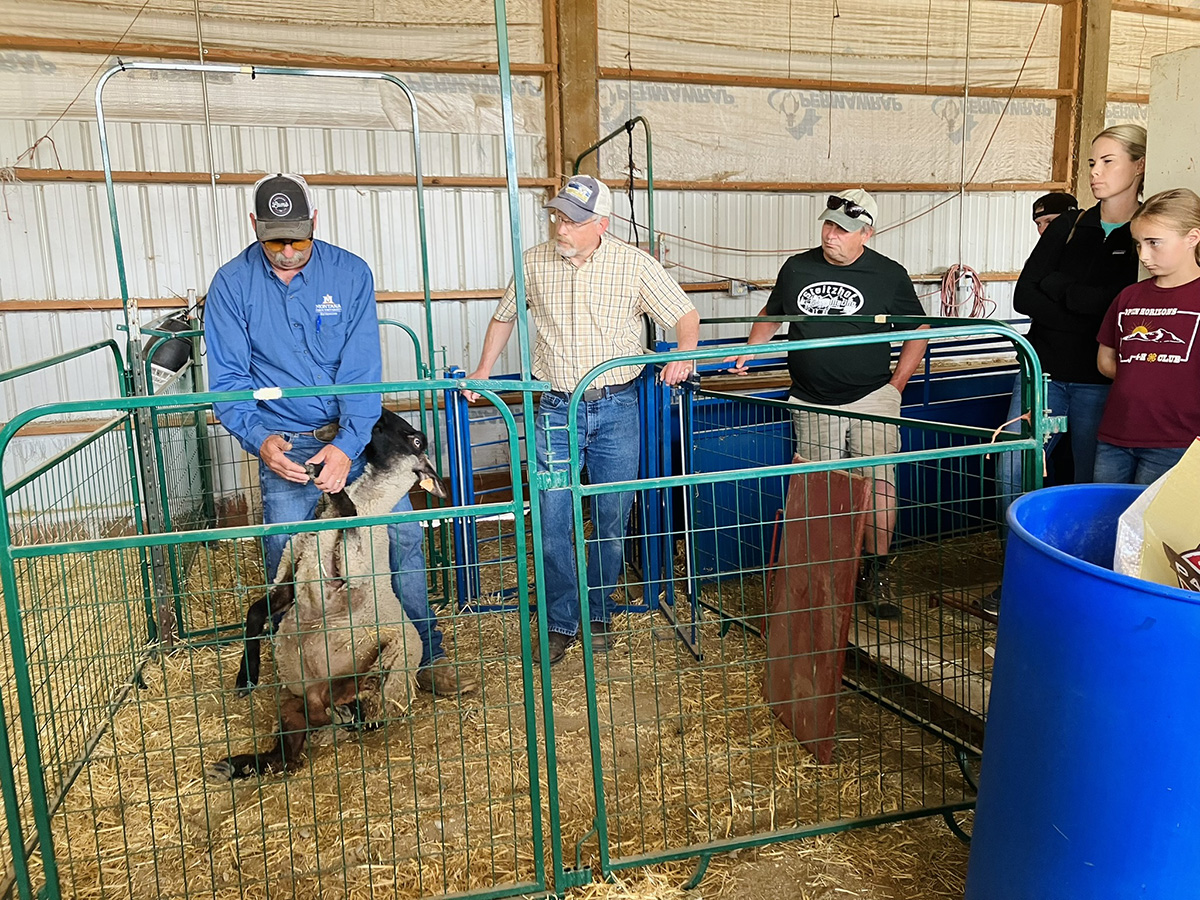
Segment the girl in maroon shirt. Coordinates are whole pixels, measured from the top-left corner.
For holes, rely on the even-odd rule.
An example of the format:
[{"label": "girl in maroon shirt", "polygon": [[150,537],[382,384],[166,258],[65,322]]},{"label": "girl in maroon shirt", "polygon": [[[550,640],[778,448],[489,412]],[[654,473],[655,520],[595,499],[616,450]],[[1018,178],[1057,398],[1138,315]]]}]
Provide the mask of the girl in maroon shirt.
[{"label": "girl in maroon shirt", "polygon": [[1114,379],[1099,427],[1095,471],[1096,482],[1150,484],[1176,463],[1200,432],[1200,198],[1189,189],[1174,189],[1151,196],[1138,210],[1131,221],[1132,236],[1141,261],[1154,278],[1124,288],[1108,310],[1096,339],[1100,342],[1097,361],[1099,372]]}]

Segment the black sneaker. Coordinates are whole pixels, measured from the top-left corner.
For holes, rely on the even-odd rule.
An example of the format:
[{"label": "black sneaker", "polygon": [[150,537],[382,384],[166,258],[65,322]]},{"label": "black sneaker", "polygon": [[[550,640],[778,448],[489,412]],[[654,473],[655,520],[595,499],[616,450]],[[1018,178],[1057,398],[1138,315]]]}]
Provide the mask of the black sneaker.
[{"label": "black sneaker", "polygon": [[611,622],[594,621],[590,623],[591,635],[591,648],[593,653],[607,653],[616,643],[616,632]]},{"label": "black sneaker", "polygon": [[862,604],[870,615],[883,619],[898,619],[901,614],[900,607],[893,602],[890,566],[872,566],[864,565],[860,570],[856,586],[856,603]]},{"label": "black sneaker", "polygon": [[[552,666],[561,661],[570,645],[575,641],[574,637],[551,631],[548,635],[548,664]],[[541,663],[539,642],[535,638],[532,648],[532,658],[534,663]]]},{"label": "black sneaker", "polygon": [[982,598],[981,605],[984,612],[995,616],[999,615],[1002,591],[1002,586],[998,586]]}]

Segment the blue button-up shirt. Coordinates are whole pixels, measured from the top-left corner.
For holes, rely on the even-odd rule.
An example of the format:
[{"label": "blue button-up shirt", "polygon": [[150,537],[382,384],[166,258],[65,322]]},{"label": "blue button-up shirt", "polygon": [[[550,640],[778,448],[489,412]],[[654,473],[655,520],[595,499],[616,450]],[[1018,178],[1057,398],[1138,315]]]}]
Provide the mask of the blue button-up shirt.
[{"label": "blue button-up shirt", "polygon": [[[382,367],[373,278],[368,265],[358,256],[325,242],[315,241],[310,259],[286,285],[278,278],[258,243],[253,244],[217,271],[206,297],[204,316],[210,390],[216,391],[248,390],[274,386],[281,388],[380,382]],[[310,431],[337,420],[341,429],[332,443],[353,459],[362,453],[381,411],[380,394],[217,403],[213,406],[216,416],[248,452],[257,456],[263,442],[273,433]]]}]

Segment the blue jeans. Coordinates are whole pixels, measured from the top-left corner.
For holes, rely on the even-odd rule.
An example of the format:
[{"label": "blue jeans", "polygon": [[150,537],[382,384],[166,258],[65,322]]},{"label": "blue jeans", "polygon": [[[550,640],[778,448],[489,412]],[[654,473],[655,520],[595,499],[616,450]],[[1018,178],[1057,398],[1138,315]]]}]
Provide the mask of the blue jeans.
[{"label": "blue jeans", "polygon": [[[639,403],[636,386],[592,402],[580,402],[577,427],[581,469],[586,467],[591,484],[633,481],[638,477],[640,457]],[[574,637],[580,625],[579,584],[574,543],[572,493],[562,488],[540,493],[545,583],[539,593],[539,603],[550,631]],[[624,568],[624,539],[634,496],[633,491],[593,495],[590,500],[593,534],[587,549],[587,578],[590,621],[610,622],[616,604],[610,599]],[[539,471],[569,470],[568,401],[548,392],[542,393],[535,424],[537,466]]]},{"label": "blue jeans", "polygon": [[1147,485],[1151,484],[1172,467],[1178,463],[1188,448],[1127,448],[1102,441],[1098,443],[1095,468],[1095,481],[1099,483],[1117,483]]},{"label": "blue jeans", "polygon": [[[1046,406],[1055,415],[1067,415],[1071,448],[1074,459],[1075,483],[1089,483],[1093,481],[1093,471],[1096,459],[1097,432],[1110,385],[1063,382],[1051,380],[1047,389]],[[1005,453],[998,456],[996,474],[998,495],[997,502],[1002,534],[1008,506],[1023,492],[1022,453]],[[1021,378],[1017,375],[1006,421],[1022,415]],[[1045,450],[1047,456],[1052,452],[1062,434],[1050,435]],[[1022,423],[1017,422],[1006,426],[1005,431],[1020,432]]]},{"label": "blue jeans", "polygon": [[[389,524],[389,564],[392,574],[392,586],[406,614],[417,629],[422,641],[422,668],[445,655],[436,616],[429,607],[423,546],[423,530],[418,522]],[[312,520],[321,492],[312,483],[300,484],[288,481],[275,474],[260,459],[259,470],[264,524]],[[273,580],[289,539],[287,534],[267,535],[264,540],[268,580]],[[283,435],[293,446],[287,457],[301,465],[325,445],[312,436]],[[356,481],[365,467],[365,458],[361,455],[352,462],[346,483]],[[392,511],[412,511],[411,501],[406,494]]]}]

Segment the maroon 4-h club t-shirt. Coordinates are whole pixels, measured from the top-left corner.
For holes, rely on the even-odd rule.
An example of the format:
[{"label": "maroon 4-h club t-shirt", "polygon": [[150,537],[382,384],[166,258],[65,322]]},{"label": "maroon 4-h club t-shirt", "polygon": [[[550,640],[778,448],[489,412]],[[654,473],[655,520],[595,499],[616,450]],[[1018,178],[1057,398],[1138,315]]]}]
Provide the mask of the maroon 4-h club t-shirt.
[{"label": "maroon 4-h club t-shirt", "polygon": [[1159,288],[1152,279],[1126,287],[1111,304],[1097,337],[1100,344],[1117,349],[1118,367],[1097,434],[1100,440],[1120,446],[1143,448],[1172,448],[1188,446],[1200,433],[1200,278],[1175,288]]}]

